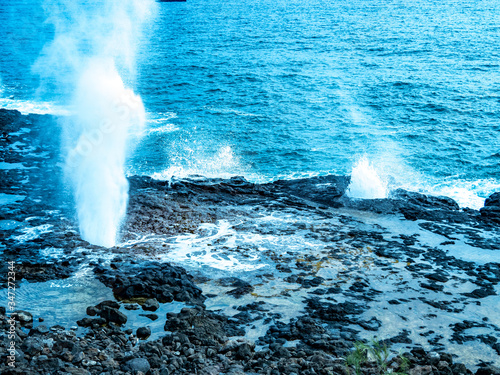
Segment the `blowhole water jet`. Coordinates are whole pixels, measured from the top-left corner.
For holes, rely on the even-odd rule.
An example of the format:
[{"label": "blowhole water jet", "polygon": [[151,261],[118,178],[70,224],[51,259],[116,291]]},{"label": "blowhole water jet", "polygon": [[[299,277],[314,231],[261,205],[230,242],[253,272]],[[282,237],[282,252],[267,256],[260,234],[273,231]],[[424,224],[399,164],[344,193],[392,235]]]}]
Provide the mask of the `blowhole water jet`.
[{"label": "blowhole water jet", "polygon": [[126,89],[112,61],[102,61],[98,60],[90,62],[88,67],[83,73],[77,85],[74,104],[78,108],[71,126],[71,132],[79,138],[69,142],[70,148],[66,156],[65,173],[69,178],[75,198],[81,236],[91,243],[109,247],[115,244],[120,225],[125,215],[128,197],[128,185],[124,168],[128,141],[131,130],[143,128],[145,121],[145,111],[141,99],[130,90]]},{"label": "blowhole water jet", "polygon": [[128,184],[125,173],[126,156],[131,147],[131,137],[141,133],[146,117],[142,100],[124,83],[123,76],[129,81],[133,80],[134,72],[135,51],[142,24],[151,13],[154,0],[75,0],[70,2],[62,0],[46,0],[44,4],[48,17],[48,22],[54,25],[54,40],[45,47],[34,68],[43,79],[47,79],[50,87],[54,85],[68,99],[64,102],[72,108],[72,115],[61,120],[63,127],[63,154],[65,158],[64,172],[74,197],[79,227],[82,238],[94,244],[109,247],[115,245],[120,226],[125,216],[128,198]]},{"label": "blowhole water jet", "polygon": [[351,180],[347,190],[347,195],[352,198],[365,199],[387,198],[388,194],[387,184],[382,180],[373,166],[366,157],[362,157],[354,166],[351,173]]}]

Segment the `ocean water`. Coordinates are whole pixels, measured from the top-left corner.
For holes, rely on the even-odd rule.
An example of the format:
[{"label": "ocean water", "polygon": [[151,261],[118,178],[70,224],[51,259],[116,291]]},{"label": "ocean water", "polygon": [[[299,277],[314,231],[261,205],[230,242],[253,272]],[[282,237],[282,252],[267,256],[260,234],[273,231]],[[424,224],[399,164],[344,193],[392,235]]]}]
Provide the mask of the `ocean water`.
[{"label": "ocean water", "polygon": [[[500,38],[500,2],[489,0],[475,2],[407,0],[385,1],[375,0],[333,1],[263,0],[224,1],[189,0],[184,3],[158,3],[140,41],[135,67],[136,78],[127,82],[142,98],[148,115],[148,126],[140,143],[128,160],[128,174],[151,174],[157,178],[193,175],[226,177],[238,174],[257,182],[331,174],[349,174],[360,160],[366,160],[388,189],[398,187],[451,196],[463,206],[479,208],[487,195],[500,188],[500,72],[498,42]],[[54,35],[40,0],[25,0],[0,3],[1,42],[0,47],[0,107],[16,108],[24,112],[67,114],[73,110],[65,104],[66,92],[49,80],[42,80],[36,62]]]}]

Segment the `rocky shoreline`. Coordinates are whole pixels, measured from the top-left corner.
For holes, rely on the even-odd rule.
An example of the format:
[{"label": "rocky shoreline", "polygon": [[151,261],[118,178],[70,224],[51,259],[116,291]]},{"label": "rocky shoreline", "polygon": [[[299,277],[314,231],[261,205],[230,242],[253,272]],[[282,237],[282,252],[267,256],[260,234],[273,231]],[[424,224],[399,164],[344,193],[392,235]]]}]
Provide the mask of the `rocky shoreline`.
[{"label": "rocky shoreline", "polygon": [[[278,337],[264,350],[255,350],[255,343],[244,339],[230,339],[239,333],[225,317],[199,308],[185,308],[179,313],[168,316],[165,329],[168,333],[161,339],[145,342],[138,342],[139,330],[135,336],[132,332],[121,330],[119,323],[109,318],[95,318],[85,337],[78,337],[75,332],[56,325],[49,329],[43,325],[25,332],[30,323],[28,314],[19,314],[19,318],[27,320],[18,323],[25,329],[17,328],[16,340],[18,347],[14,369],[4,364],[1,369],[4,374],[208,374],[351,374],[344,358],[348,355],[350,349],[349,342],[331,336],[318,322],[305,316],[274,332],[286,332],[284,337],[298,339],[302,343],[296,347],[285,347]],[[473,374],[462,364],[454,362],[452,356],[446,353],[428,352],[416,347],[410,352],[387,361],[387,367],[395,373],[424,374]],[[362,364],[362,373],[380,373],[380,369],[374,360]],[[475,371],[475,375],[498,374],[498,367],[484,366]],[[1,314],[2,329],[7,330],[7,319]],[[402,358],[408,360],[408,367],[404,368]],[[115,301],[105,301],[111,306]]]},{"label": "rocky shoreline", "polygon": [[[18,313],[15,328],[16,367],[9,366],[9,313],[6,302],[0,302],[1,374],[356,374],[355,366],[347,360],[359,342],[375,337],[392,352],[384,364],[361,357],[359,373],[374,374],[386,372],[413,374],[500,374],[500,325],[498,314],[500,271],[500,193],[492,194],[480,211],[460,208],[453,200],[396,189],[388,199],[352,200],[344,196],[349,177],[329,176],[256,185],[241,178],[158,181],[146,176],[129,177],[130,199],[122,244],[109,250],[91,245],[79,238],[69,195],[63,191],[55,121],[51,116],[23,115],[16,111],[0,110],[1,199],[0,246],[3,255],[2,274],[8,275],[8,261],[14,262],[19,294],[27,284],[70,280],[82,272],[111,292],[114,299],[104,297],[76,313],[81,317],[69,326],[50,324],[43,311]],[[152,331],[149,323],[139,327],[127,325],[139,314],[164,327]],[[160,315],[162,307],[177,303],[183,306],[177,310]],[[214,260],[230,264],[225,268],[213,267]],[[1,278],[5,297],[8,277]]]}]

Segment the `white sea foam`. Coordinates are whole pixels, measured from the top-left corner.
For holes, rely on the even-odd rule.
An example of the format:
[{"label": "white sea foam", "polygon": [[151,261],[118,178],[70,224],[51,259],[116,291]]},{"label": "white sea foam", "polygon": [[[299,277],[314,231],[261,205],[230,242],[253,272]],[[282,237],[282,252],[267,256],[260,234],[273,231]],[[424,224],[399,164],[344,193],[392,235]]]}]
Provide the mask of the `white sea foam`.
[{"label": "white sea foam", "polygon": [[267,265],[258,262],[259,258],[258,254],[247,254],[244,258],[235,254],[222,253],[212,246],[213,242],[227,241],[226,246],[233,246],[236,239],[236,232],[226,220],[222,220],[215,224],[204,224],[200,226],[198,234],[181,235],[175,238],[170,250],[166,255],[166,260],[178,262],[196,269],[202,266],[220,270],[240,272],[257,270]]},{"label": "white sea foam", "polygon": [[154,135],[159,135],[172,132],[179,130],[179,128],[174,124],[169,121],[176,118],[177,114],[173,112],[160,112],[158,113],[150,112],[147,113],[146,125],[142,131],[136,135],[140,137]]},{"label": "white sea foam", "polygon": [[157,124],[162,124],[171,120],[177,118],[177,114],[174,112],[158,112],[156,113],[148,113],[148,123]]},{"label": "white sea foam", "polygon": [[415,173],[408,173],[404,175],[404,179],[400,176],[396,176],[390,186],[391,189],[400,188],[411,191],[416,191],[424,194],[436,196],[444,196],[452,198],[458,203],[460,207],[465,208],[479,209],[483,207],[485,199],[492,193],[500,190],[500,181],[493,178],[486,179],[468,180],[464,179],[459,176],[451,176],[444,180],[440,180],[419,174]]},{"label": "white sea foam", "polygon": [[235,176],[248,176],[248,169],[241,162],[239,158],[234,152],[230,146],[224,146],[219,149],[215,155],[205,155],[202,151],[190,149],[185,150],[183,154],[179,154],[173,157],[172,163],[168,168],[161,172],[153,173],[151,177],[160,180],[169,180],[173,177],[182,178],[201,176],[208,178],[229,178]]},{"label": "white sea foam", "polygon": [[42,234],[51,232],[53,225],[49,224],[44,224],[35,227],[31,227],[25,228],[21,231],[25,233],[17,236],[13,236],[13,239],[17,241],[22,242],[30,241],[34,239],[39,238]]},{"label": "white sea foam", "polygon": [[59,106],[49,102],[47,102],[20,100],[9,98],[0,98],[0,108],[11,110],[17,110],[25,115],[30,114],[48,114],[55,115],[66,116],[71,114],[71,110],[67,107]]},{"label": "white sea foam", "polygon": [[431,186],[426,189],[433,195],[441,195],[451,197],[458,203],[460,207],[466,207],[474,209],[479,209],[484,206],[484,202],[487,197],[494,192],[500,191],[500,182],[492,178],[490,179],[481,179],[472,181],[459,179],[449,181]]},{"label": "white sea foam", "polygon": [[173,132],[179,130],[174,124],[167,123],[159,126],[153,127],[149,127],[145,130],[144,135],[158,134],[167,133]]}]

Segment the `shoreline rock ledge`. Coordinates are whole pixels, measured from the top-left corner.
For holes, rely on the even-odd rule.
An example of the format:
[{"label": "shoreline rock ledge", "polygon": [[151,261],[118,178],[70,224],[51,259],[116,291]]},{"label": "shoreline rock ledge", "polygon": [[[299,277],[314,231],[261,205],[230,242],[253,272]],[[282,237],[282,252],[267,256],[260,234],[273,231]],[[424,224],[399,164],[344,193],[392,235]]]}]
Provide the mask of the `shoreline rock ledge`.
[{"label": "shoreline rock ledge", "polygon": [[490,219],[500,224],[500,192],[496,192],[492,194],[485,200],[484,207],[479,210],[482,216]]}]

